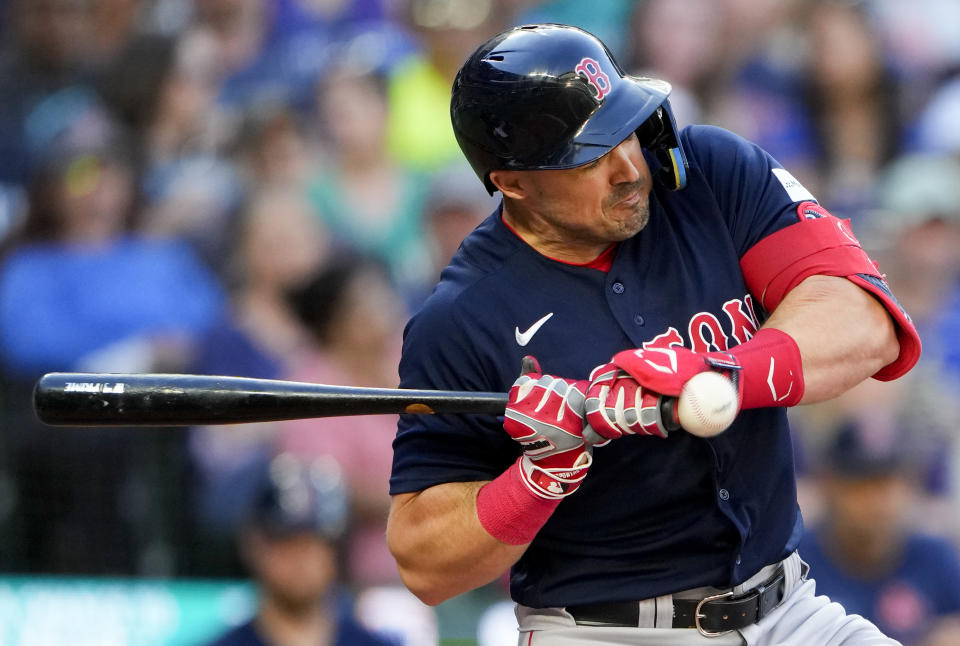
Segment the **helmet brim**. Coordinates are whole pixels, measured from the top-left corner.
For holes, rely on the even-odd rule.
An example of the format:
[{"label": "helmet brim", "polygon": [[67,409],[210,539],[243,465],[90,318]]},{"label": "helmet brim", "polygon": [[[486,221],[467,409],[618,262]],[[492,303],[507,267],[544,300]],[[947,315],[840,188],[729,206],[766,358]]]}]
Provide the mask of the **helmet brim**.
[{"label": "helmet brim", "polygon": [[564,169],[573,168],[593,162],[620,144],[634,132],[666,101],[671,89],[669,84],[661,80],[638,77],[625,76],[617,91],[607,98],[570,141],[556,150],[554,155],[542,160],[538,169]]}]

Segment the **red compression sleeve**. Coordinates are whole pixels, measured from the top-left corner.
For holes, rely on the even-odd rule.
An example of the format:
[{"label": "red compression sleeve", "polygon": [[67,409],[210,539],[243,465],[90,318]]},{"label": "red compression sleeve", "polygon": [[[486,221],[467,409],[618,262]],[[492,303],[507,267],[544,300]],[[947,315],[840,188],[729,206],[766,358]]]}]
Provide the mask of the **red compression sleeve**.
[{"label": "red compression sleeve", "polygon": [[742,396],[741,409],[746,409],[777,406],[782,407],[793,406],[799,403],[803,396],[804,384],[800,351],[794,339],[783,331],[773,328],[761,328],[752,339],[731,349],[728,353],[737,359],[741,367],[739,375]]},{"label": "red compression sleeve", "polygon": [[478,519],[488,533],[501,542],[512,545],[520,545],[530,543],[558,506],[562,499],[547,499],[533,493],[522,479],[520,461],[522,456],[502,474],[482,487],[479,492],[476,503]]},{"label": "red compression sleeve", "polygon": [[748,250],[741,260],[743,275],[751,292],[768,311],[773,311],[788,292],[806,277],[816,274],[842,276],[860,273],[877,273],[877,268],[860,246],[849,227],[849,222],[828,215],[817,219],[803,220],[766,237]]}]

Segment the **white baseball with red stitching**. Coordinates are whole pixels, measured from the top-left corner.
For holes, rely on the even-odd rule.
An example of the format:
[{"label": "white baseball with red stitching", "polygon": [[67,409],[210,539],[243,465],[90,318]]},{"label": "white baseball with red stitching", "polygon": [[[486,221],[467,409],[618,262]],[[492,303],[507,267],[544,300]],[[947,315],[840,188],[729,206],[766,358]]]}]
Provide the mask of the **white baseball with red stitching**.
[{"label": "white baseball with red stitching", "polygon": [[678,420],[683,428],[692,434],[702,437],[712,437],[726,430],[734,420],[739,411],[737,387],[732,381],[720,373],[711,371],[698,374],[690,378],[683,386],[677,405]]}]

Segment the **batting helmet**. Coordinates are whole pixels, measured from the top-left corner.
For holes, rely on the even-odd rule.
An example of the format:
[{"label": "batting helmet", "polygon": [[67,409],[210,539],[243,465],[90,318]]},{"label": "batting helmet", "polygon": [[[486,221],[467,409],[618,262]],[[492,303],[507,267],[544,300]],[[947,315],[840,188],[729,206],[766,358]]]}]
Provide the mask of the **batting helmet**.
[{"label": "batting helmet", "polygon": [[519,26],[498,34],[479,47],[460,68],[453,85],[451,107],[453,129],[462,151],[491,194],[496,190],[488,177],[491,170],[504,169],[531,170],[572,168],[596,160],[636,131],[641,145],[655,154],[662,167],[659,178],[672,190],[686,185],[686,162],[668,100],[671,85],[660,80],[625,75],[601,40],[578,28],[553,23]]},{"label": "batting helmet", "polygon": [[349,517],[347,486],[338,463],[332,457],[322,456],[310,461],[304,461],[288,453],[281,453],[272,459],[262,474],[250,514],[250,523],[272,536],[281,536],[303,532],[316,534],[333,541],[340,539],[346,530]]}]

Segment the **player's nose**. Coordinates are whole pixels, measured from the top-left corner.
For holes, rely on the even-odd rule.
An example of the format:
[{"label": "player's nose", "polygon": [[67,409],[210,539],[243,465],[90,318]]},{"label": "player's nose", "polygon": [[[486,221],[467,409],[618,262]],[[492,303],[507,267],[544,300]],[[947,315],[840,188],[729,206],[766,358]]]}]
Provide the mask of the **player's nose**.
[{"label": "player's nose", "polygon": [[610,182],[612,186],[623,183],[633,183],[639,180],[641,176],[641,164],[645,163],[640,145],[634,134],[620,144],[609,153],[610,161]]}]

